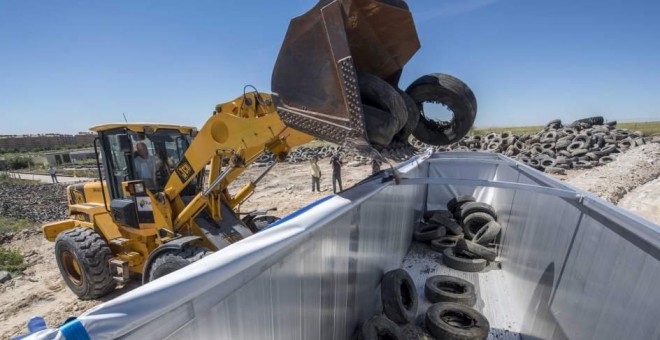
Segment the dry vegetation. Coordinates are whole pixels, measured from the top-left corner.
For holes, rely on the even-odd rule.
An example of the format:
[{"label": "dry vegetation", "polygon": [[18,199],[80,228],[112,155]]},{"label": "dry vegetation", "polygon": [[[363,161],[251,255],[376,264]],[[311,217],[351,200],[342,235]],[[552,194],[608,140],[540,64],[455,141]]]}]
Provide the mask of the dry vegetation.
[{"label": "dry vegetation", "polygon": [[[470,135],[485,135],[492,132],[501,133],[506,131],[510,131],[514,134],[519,135],[527,133],[534,133],[543,130],[544,126],[512,126],[510,127],[486,127],[482,128],[474,127],[470,130]],[[632,132],[637,131],[643,132],[644,136],[650,136],[660,134],[660,121],[652,121],[650,122],[639,122],[617,123],[617,128],[622,129],[627,129]]]}]

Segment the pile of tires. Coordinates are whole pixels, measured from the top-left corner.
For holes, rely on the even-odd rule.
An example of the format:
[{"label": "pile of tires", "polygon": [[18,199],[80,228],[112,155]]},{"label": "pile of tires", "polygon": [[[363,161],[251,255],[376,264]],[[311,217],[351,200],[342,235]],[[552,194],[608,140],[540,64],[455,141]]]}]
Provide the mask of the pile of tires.
[{"label": "pile of tires", "polygon": [[497,221],[497,215],[493,207],[485,203],[477,202],[473,196],[467,195],[453,198],[447,203],[447,210],[437,211],[427,213],[425,221],[419,223],[414,233],[414,239],[419,242],[429,243],[431,249],[443,254],[443,263],[447,266],[454,269],[467,272],[479,272],[486,268],[489,262],[495,261],[497,257],[497,244],[502,227]]},{"label": "pile of tires", "polygon": [[[511,132],[493,133],[483,136],[477,135],[464,137],[459,141],[446,147],[435,147],[435,151],[483,151],[504,154],[541,171],[549,173],[562,173],[567,169],[585,169],[609,163],[615,160],[618,155],[634,147],[643,145],[655,141],[650,137],[644,137],[641,131],[631,132],[625,129],[617,129],[616,121],[605,122],[603,117],[598,116],[578,120],[564,126],[560,120],[554,120],[546,124],[545,128],[537,133],[520,135],[516,135]],[[425,148],[430,146],[418,140],[413,140],[412,145],[418,148]]]},{"label": "pile of tires", "polygon": [[[357,166],[370,164],[372,159],[359,154],[354,150],[350,150],[338,145],[325,145],[327,146],[311,147],[302,146],[294,149],[287,155],[286,162],[293,164],[296,163],[307,162],[314,157],[321,159],[332,157],[335,153],[339,154],[344,162],[349,166]],[[418,150],[408,143],[400,142],[394,142],[386,147],[375,145],[375,150],[379,152],[382,157],[398,162],[403,161],[415,155]],[[257,158],[253,164],[258,167],[266,166],[276,160],[274,154],[267,152]]]},{"label": "pile of tires", "polygon": [[[424,324],[427,332],[431,334],[435,339],[458,339],[469,340],[486,339],[489,333],[490,328],[488,320],[480,313],[472,308],[477,300],[475,289],[472,284],[464,280],[448,276],[437,275],[429,277],[426,281],[424,291],[426,299],[433,304],[425,312]],[[419,302],[415,285],[409,274],[403,269],[396,269],[386,273],[383,277],[381,283],[381,300],[383,308],[383,314],[374,315],[363,323],[358,330],[358,339],[363,340],[392,339],[393,340],[406,339],[402,330],[406,325],[414,324],[418,312]]]}]

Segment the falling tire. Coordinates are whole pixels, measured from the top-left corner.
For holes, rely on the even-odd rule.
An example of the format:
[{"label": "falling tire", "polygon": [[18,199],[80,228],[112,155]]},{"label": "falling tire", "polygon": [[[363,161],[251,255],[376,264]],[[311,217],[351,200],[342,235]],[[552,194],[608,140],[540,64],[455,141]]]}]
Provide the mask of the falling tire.
[{"label": "falling tire", "polygon": [[[477,104],[476,99],[471,89],[459,79],[449,75],[436,73],[423,76],[414,81],[406,90],[406,91],[416,103],[421,113],[419,122],[412,136],[425,143],[438,146],[445,145],[457,142],[467,134],[473,125],[477,112]],[[439,121],[431,119],[424,114],[423,105],[426,101],[445,105],[453,114],[453,118],[449,121]]]},{"label": "falling tire", "polygon": [[370,142],[381,145],[386,146],[390,144],[394,136],[404,127],[407,122],[408,116],[408,110],[404,100],[397,90],[384,80],[374,75],[367,73],[360,73],[358,77],[360,92],[360,96],[363,104],[363,108],[367,133]]}]

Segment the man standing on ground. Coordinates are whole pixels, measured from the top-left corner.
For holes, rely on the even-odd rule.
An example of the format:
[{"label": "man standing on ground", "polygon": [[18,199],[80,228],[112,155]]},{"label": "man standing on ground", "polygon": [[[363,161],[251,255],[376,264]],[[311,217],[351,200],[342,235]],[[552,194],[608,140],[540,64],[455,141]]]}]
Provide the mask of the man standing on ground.
[{"label": "man standing on ground", "polygon": [[52,183],[59,183],[57,177],[57,171],[55,167],[51,166],[47,169],[47,171],[51,177]]},{"label": "man standing on ground", "polygon": [[318,159],[315,155],[310,161],[312,180],[312,191],[319,191],[320,193],[320,183],[321,173],[320,168],[317,163]]},{"label": "man standing on ground", "polygon": [[341,169],[342,163],[340,158],[339,153],[336,153],[331,157],[330,162],[331,166],[332,164],[332,169],[333,171],[332,176],[333,192],[335,193],[337,192],[336,187],[336,182],[338,182],[340,191],[343,191],[341,177]]}]

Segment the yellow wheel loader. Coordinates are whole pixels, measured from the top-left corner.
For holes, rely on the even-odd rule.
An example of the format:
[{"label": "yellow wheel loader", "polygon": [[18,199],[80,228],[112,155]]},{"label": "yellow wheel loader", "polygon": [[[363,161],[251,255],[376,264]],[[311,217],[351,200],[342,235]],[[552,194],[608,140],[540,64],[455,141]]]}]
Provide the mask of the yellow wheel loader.
[{"label": "yellow wheel loader", "polygon": [[[397,85],[403,67],[420,47],[411,14],[402,0],[322,0],[308,12],[292,20],[273,71],[272,82],[273,95],[253,91],[215,107],[213,114],[199,131],[192,127],[153,123],[123,123],[99,125],[90,129],[98,134],[94,144],[98,160],[99,181],[68,186],[70,219],[43,225],[44,236],[55,243],[55,256],[64,280],[73,292],[83,299],[99,298],[130,279],[132,274],[141,275],[145,284],[251,235],[256,230],[251,230],[237,217],[236,208],[254,192],[256,184],[273,166],[267,167],[259,177],[234,193],[228,192],[228,187],[249,165],[266,152],[274,154],[277,160],[284,160],[291,149],[310,141],[315,137],[356,148],[364,152],[385,147],[394,141],[406,142],[411,134],[427,143],[441,145],[458,140],[469,130],[476,115],[476,101],[470,89],[458,79],[436,73],[421,77],[404,91]],[[423,114],[424,102],[441,102],[453,110],[455,116],[450,122],[436,122]]]}]

